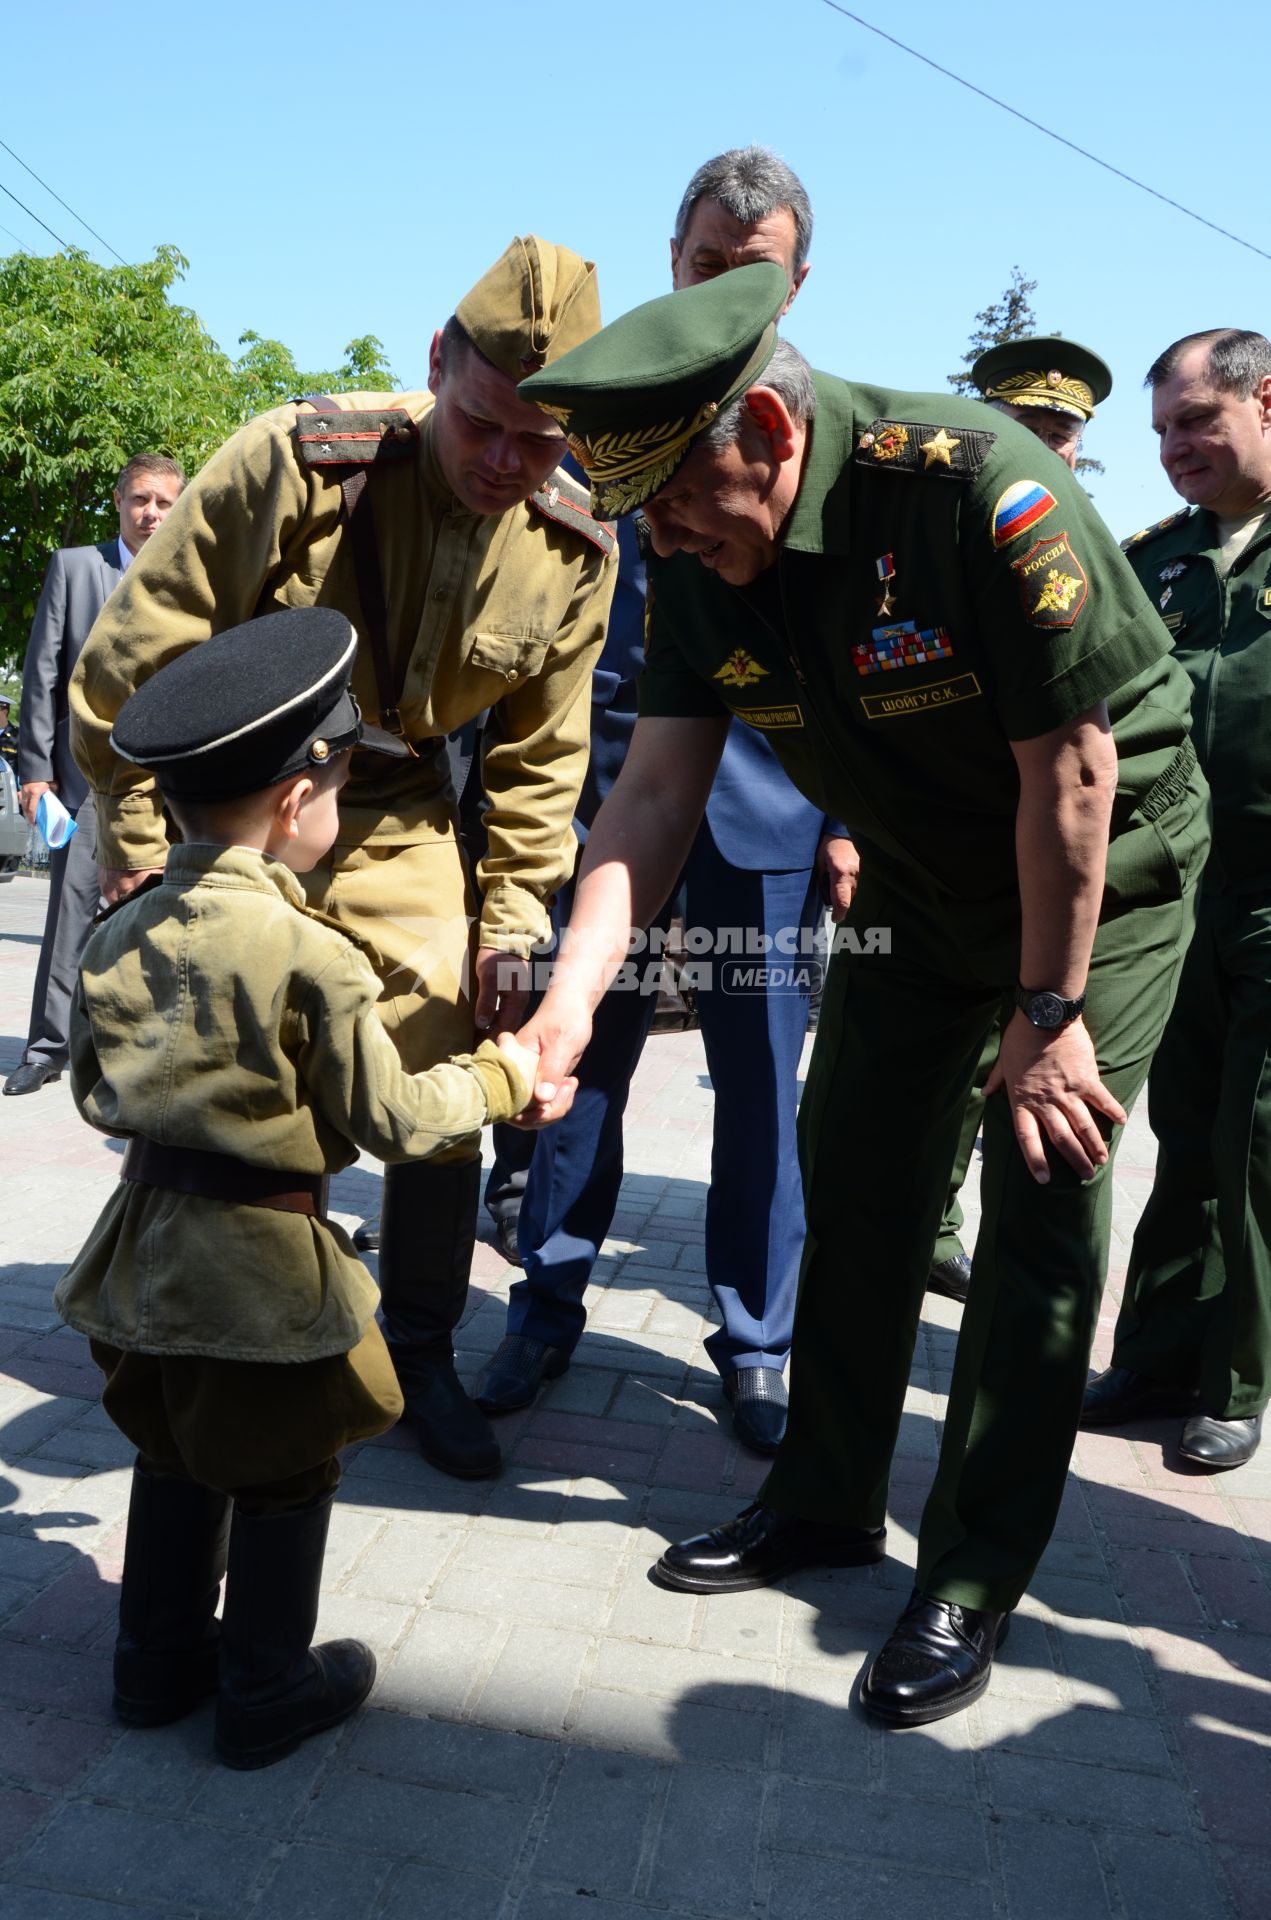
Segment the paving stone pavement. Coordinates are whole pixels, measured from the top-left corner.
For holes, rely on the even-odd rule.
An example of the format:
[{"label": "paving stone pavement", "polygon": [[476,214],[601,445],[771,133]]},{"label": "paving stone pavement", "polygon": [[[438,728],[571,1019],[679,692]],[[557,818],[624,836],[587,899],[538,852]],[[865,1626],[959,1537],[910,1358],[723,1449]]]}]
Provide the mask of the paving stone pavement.
[{"label": "paving stone pavement", "polygon": [[[932,1470],[959,1315],[952,1303],[927,1299],[894,1481],[888,1560],[877,1569],[800,1576],[781,1590],[699,1601],[654,1588],[646,1574],[663,1541],[730,1516],[755,1491],[764,1469],[735,1445],[701,1341],[709,1326],[701,1249],[712,1101],[696,1036],[653,1041],[632,1094],[622,1206],[591,1289],[589,1330],[572,1366],[532,1410],[501,1422],[508,1467],[498,1482],[465,1486],[431,1470],[400,1431],[351,1455],[332,1531],[320,1628],[370,1639],[381,1669],[369,1710],[262,1774],[235,1774],[212,1763],[208,1711],[166,1730],[125,1732],[109,1719],[109,1664],[131,1456],[100,1410],[85,1344],[55,1320],[50,1289],[118,1176],[118,1151],[77,1121],[65,1079],[29,1098],[0,1100],[0,1908],[5,1920],[301,1920],[633,1920],[665,1914],[723,1920],[886,1915],[888,1920],[1266,1920],[1271,1904],[1271,1458],[1218,1478],[1185,1471],[1171,1458],[1172,1421],[1079,1440],[1059,1529],[983,1702],[955,1720],[898,1735],[869,1724],[853,1701],[860,1672],[908,1594],[916,1517]],[[0,885],[0,1072],[19,1059],[45,898],[40,879]],[[1151,1136],[1136,1117],[1120,1156],[1112,1278],[1098,1352],[1106,1352],[1130,1235],[1150,1180]],[[500,1340],[510,1269],[482,1244],[458,1345],[467,1377]],[[375,1209],[380,1169],[362,1162],[335,1183],[334,1208],[349,1221]]]}]

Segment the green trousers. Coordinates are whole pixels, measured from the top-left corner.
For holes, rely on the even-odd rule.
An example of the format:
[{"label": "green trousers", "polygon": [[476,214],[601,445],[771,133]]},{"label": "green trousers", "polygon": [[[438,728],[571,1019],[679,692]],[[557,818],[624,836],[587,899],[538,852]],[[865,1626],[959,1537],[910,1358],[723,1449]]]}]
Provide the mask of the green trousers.
[{"label": "green trousers", "polygon": [[983,1088],[996,1061],[1001,1040],[1001,1021],[994,1021],[977,1065],[960,1132],[944,1208],[932,1256],[932,1266],[965,1252],[961,1235],[965,1219],[959,1196],[968,1174],[975,1145],[981,1131],[985,1106]]},{"label": "green trousers", "polygon": [[[835,954],[800,1116],[808,1229],[791,1359],[791,1402],[787,1434],[759,1497],[773,1509],[828,1523],[877,1526],[885,1519],[890,1464],[899,1428],[930,1258],[976,1067],[1018,960],[1003,937],[975,956],[976,913],[968,905],[965,925],[901,898],[868,874],[884,864],[863,862],[858,924],[891,928],[891,951]],[[1085,1184],[1053,1151],[1049,1186],[1034,1182],[1016,1145],[1007,1099],[999,1093],[985,1104],[981,1219],[937,1472],[920,1528],[917,1583],[925,1594],[976,1608],[1009,1610],[1023,1593],[1053,1529],[1075,1436],[1105,1272],[1110,1225],[1112,1161]],[[1208,842],[1204,801],[1198,798],[1169,822],[1147,827],[1133,887],[1106,903],[1090,971],[1086,1016],[1104,1081],[1127,1109],[1144,1081],[1173,999],[1195,915],[1195,880]]]},{"label": "green trousers", "polygon": [[1159,1380],[1199,1388],[1204,1409],[1222,1419],[1246,1418],[1265,1410],[1271,1395],[1271,1119],[1271,908],[1264,900],[1207,884],[1202,893],[1196,935],[1184,968],[1175,1008],[1149,1078],[1149,1118],[1159,1146],[1154,1186],[1134,1238],[1126,1289],[1116,1331],[1113,1362]]}]

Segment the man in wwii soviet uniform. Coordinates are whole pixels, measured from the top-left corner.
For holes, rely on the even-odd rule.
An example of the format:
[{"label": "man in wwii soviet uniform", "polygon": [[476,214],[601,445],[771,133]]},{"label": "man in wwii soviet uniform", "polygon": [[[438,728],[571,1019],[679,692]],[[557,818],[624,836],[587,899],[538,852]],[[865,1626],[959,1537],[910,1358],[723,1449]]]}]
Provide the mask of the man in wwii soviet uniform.
[{"label": "man in wwii soviet uniform", "polygon": [[[1112,389],[1112,374],[1100,357],[1076,343],[1057,336],[1029,336],[997,345],[979,356],[971,368],[971,378],[990,405],[1024,425],[1075,473],[1085,426]],[[984,1088],[997,1056],[1000,1034],[993,1029],[978,1067],[958,1146],[947,1200],[936,1243],[927,1289],[964,1302],[972,1265],[960,1238],[964,1219],[959,1198],[982,1122]]]},{"label": "man in wwii soviet uniform", "polygon": [[1086,1426],[1115,1426],[1144,1414],[1185,1413],[1178,1449],[1184,1459],[1215,1470],[1242,1466],[1256,1451],[1271,1384],[1271,916],[1271,751],[1266,724],[1271,662],[1271,345],[1260,333],[1219,329],[1182,338],[1161,355],[1147,374],[1162,465],[1188,507],[1126,543],[1129,562],[1158,608],[1193,684],[1194,737],[1213,795],[1213,845],[1200,896],[1197,930],[1149,1082],[1149,1117],[1159,1145],[1154,1186],[1135,1236],[1110,1367],[1089,1384],[1082,1416]]},{"label": "man in wwii soviet uniform", "polygon": [[[722,1321],[706,1342],[741,1442],[762,1454],[774,1452],[785,1426],[787,1395],[783,1371],[789,1352],[804,1224],[795,1142],[798,1074],[807,1027],[810,986],[821,970],[812,950],[823,919],[819,873],[825,872],[837,918],[849,902],[857,862],[852,841],[791,785],[763,731],[738,719],[732,726],[675,898],[663,904],[654,926],[662,933],[680,910],[695,942],[710,940],[696,999],[714,1097],[711,1175],[706,1207],[705,1272]],[[473,1389],[486,1411],[503,1413],[528,1404],[543,1380],[563,1372],[585,1326],[583,1296],[616,1207],[623,1170],[622,1114],[654,1012],[655,995],[626,980],[605,996],[581,1070],[573,1109],[559,1125],[535,1136],[519,1214],[519,1250],[526,1274],[511,1287],[506,1338]],[[773,260],[787,273],[787,311],[807,276],[813,212],[803,183],[780,158],[761,146],[716,155],[695,172],[682,198],[671,243],[672,283],[689,287],[756,260]],[[620,570],[605,648],[594,677],[590,761],[576,825],[582,841],[621,767],[636,720],[636,689],[644,652],[645,567],[633,520],[620,526]],[[763,939],[771,973],[787,976],[764,991],[745,987]],[[748,940],[749,959],[729,957],[721,948],[733,930]]]},{"label": "man in wwii soviet uniform", "polygon": [[[593,267],[568,250],[533,237],[517,239],[466,296],[431,346],[428,394],[355,394],[276,408],[240,430],[203,469],[93,631],[71,689],[79,755],[99,795],[99,857],[108,898],[130,888],[165,857],[163,824],[153,782],[109,751],[110,724],[132,688],[180,650],[261,612],[316,603],[346,613],[361,635],[352,684],[363,709],[409,741],[413,754],[401,763],[358,762],[341,799],[336,847],[305,881],[310,902],[364,942],[384,986],[380,1013],[406,1067],[417,1071],[471,1045],[474,1025],[506,1024],[521,1002],[497,988],[501,958],[523,956],[547,931],[546,901],[568,873],[574,849],[569,824],[586,761],[591,667],[602,643],[616,560],[613,535],[589,517],[584,491],[554,469],[565,444],[557,426],[517,393],[518,380],[593,333],[600,322]],[[463,1477],[497,1472],[500,1453],[487,1419],[468,1399],[454,1372],[452,1335],[466,1300],[480,1173],[477,1135],[438,1160],[385,1172],[379,1276],[386,1337],[425,1457]],[[456,840],[444,736],[487,707],[495,710],[485,761],[489,850],[478,879],[482,896],[473,993],[469,988],[471,891]]]},{"label": "man in wwii soviet uniform", "polygon": [[[882,1558],[888,1481],[928,1266],[973,1073],[991,1024],[1010,1006],[986,1107],[982,1226],[958,1349],[938,1473],[921,1522],[915,1596],[863,1682],[863,1703],[889,1724],[915,1724],[957,1711],[987,1686],[993,1654],[1048,1539],[1063,1489],[1104,1275],[1113,1144],[1160,1035],[1193,919],[1194,872],[1206,844],[1206,797],[1187,733],[1188,688],[1158,617],[1081,490],[1026,432],[974,402],[855,386],[811,372],[774,328],[786,284],[776,268],[759,264],[636,310],[524,387],[563,418],[604,512],[644,509],[652,533],[650,646],[634,743],[583,859],[572,941],[528,1036],[542,1051],[535,1118],[551,1115],[555,1081],[582,1045],[598,987],[692,833],[730,713],[761,705],[778,757],[810,798],[850,822],[861,849],[858,918],[890,938],[834,954],[801,1116],[808,1232],[794,1336],[788,1432],[755,1506],[715,1532],[668,1548],[655,1571],[666,1585],[706,1594],[765,1584],[805,1564],[864,1564]],[[756,662],[764,678],[743,687],[718,677],[726,660]]]}]

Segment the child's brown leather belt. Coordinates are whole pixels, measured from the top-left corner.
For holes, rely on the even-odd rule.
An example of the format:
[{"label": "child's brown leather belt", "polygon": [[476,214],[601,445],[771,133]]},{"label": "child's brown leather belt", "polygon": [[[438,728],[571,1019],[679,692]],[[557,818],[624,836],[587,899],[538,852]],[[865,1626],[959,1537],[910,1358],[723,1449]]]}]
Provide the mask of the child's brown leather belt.
[{"label": "child's brown leather belt", "polygon": [[212,1151],[163,1145],[137,1135],[130,1140],[123,1160],[122,1179],[195,1196],[316,1216],[321,1214],[322,1176],[260,1167],[231,1156]]}]

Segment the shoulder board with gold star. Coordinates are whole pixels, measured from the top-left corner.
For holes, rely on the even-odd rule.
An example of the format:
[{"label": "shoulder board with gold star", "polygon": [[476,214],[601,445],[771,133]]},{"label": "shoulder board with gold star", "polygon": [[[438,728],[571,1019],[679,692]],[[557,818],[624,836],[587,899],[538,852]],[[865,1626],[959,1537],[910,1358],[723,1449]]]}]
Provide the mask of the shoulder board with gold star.
[{"label": "shoulder board with gold star", "polygon": [[418,425],[406,409],[390,408],[368,412],[346,410],[326,396],[306,396],[306,404],[316,409],[313,413],[298,412],[294,431],[299,458],[308,467],[366,466],[414,457],[419,437]]},{"label": "shoulder board with gold star", "polygon": [[378,956],[370,942],[353,930],[344,922],[315,907],[306,904],[298,908],[304,918],[331,930],[340,935],[353,947],[366,956],[374,965]]},{"label": "shoulder board with gold star", "polygon": [[881,471],[928,473],[940,478],[966,480],[976,476],[997,436],[992,432],[962,427],[956,430],[928,422],[876,421],[859,436],[853,457],[854,463]]},{"label": "shoulder board with gold star", "polygon": [[1127,553],[1159,534],[1180,524],[1192,514],[1193,510],[1190,506],[1186,506],[1154,524],[1130,536],[1121,542],[1122,550]]},{"label": "shoulder board with gold star", "polygon": [[594,518],[590,511],[588,491],[559,468],[544,486],[531,496],[529,504],[547,519],[572,529],[606,555],[612,552],[616,544],[616,535],[612,525]]}]

